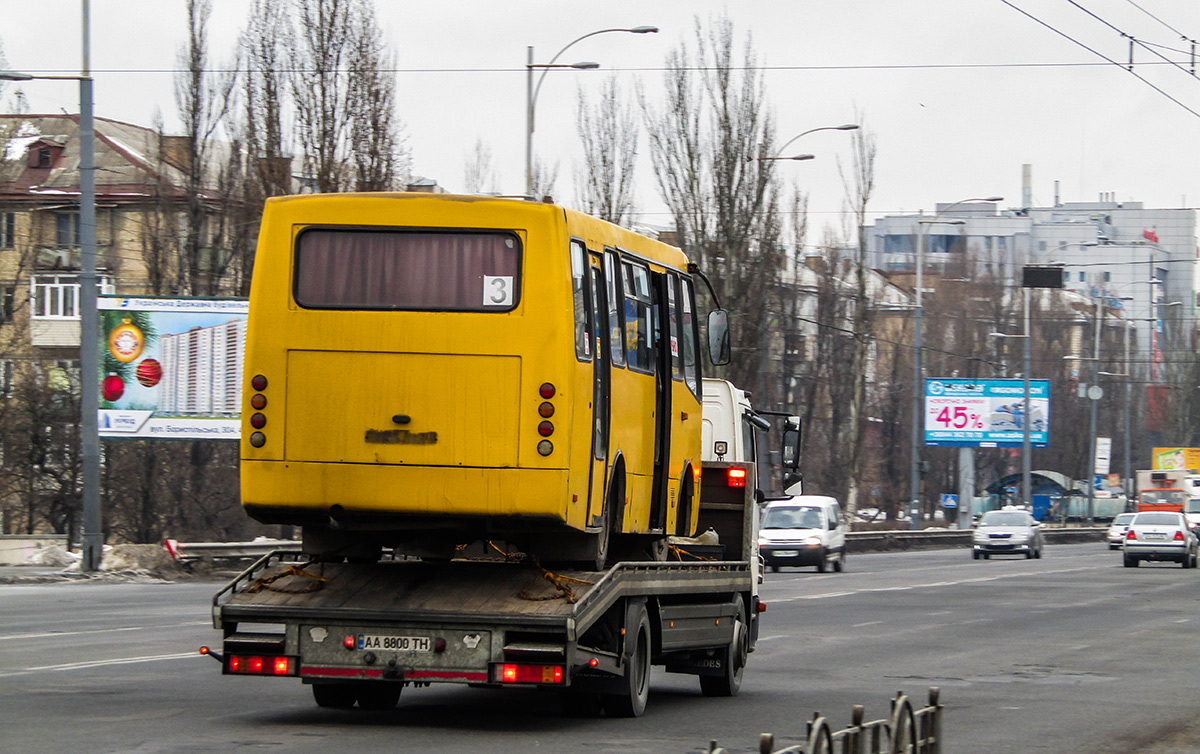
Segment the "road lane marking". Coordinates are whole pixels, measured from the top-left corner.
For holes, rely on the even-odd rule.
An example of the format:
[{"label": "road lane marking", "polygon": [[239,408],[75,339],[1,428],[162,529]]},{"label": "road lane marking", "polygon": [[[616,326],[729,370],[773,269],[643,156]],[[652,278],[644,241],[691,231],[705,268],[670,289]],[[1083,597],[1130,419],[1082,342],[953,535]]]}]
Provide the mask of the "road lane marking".
[{"label": "road lane marking", "polygon": [[0,678],[18,676],[46,672],[57,672],[69,670],[78,670],[110,666],[133,664],[166,660],[172,660],[204,657],[197,652],[182,653],[91,661],[26,668],[14,671],[0,672]]},{"label": "road lane marking", "polygon": [[211,621],[197,621],[192,622],[155,626],[139,626],[73,631],[51,631],[0,636],[0,641],[19,639],[67,637],[71,636],[144,630],[164,629],[206,625],[211,625]]},{"label": "road lane marking", "polygon": [[853,628],[859,628],[873,625],[877,625],[882,623],[882,621],[869,621],[871,622],[866,622],[852,625]]},{"label": "road lane marking", "polygon": [[783,603],[795,601],[823,599],[871,593],[893,592],[981,583],[1013,578],[1026,577],[1034,575],[1059,574],[1094,570],[1091,566],[1085,567],[1070,568],[1031,572],[1008,573],[954,580],[885,587],[873,587],[854,590],[795,596],[791,597],[772,597],[768,603]]}]

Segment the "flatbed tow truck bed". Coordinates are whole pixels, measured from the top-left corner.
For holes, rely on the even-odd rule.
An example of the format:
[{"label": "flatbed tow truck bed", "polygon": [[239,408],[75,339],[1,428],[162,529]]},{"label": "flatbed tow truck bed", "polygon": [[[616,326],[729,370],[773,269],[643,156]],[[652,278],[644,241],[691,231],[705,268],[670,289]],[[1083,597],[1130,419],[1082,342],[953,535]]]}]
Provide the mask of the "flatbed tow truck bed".
[{"label": "flatbed tow truck bed", "polygon": [[748,561],[622,562],[604,571],[549,572],[530,563],[465,561],[435,562],[404,560],[366,564],[310,562],[302,553],[277,551],[261,559],[226,585],[213,598],[213,625],[223,633],[223,673],[298,676],[308,683],[327,686],[389,681],[420,685],[436,682],[557,686],[625,699],[631,664],[662,664],[670,671],[699,674],[706,692],[722,693],[713,676],[740,683],[740,671],[754,642],[750,629],[752,572]]}]

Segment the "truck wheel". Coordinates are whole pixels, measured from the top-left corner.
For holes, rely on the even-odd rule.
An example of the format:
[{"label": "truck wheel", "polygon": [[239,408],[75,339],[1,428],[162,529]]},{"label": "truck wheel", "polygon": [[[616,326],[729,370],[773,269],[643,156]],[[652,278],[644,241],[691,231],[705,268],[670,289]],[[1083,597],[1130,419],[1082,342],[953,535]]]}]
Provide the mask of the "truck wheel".
[{"label": "truck wheel", "polygon": [[743,599],[739,594],[736,600],[737,613],[733,629],[733,637],[729,645],[721,649],[717,654],[723,671],[721,676],[699,676],[700,684],[703,695],[711,697],[735,697],[739,692],[743,674],[749,651],[750,632],[746,620],[746,612]]},{"label": "truck wheel", "polygon": [[312,684],[313,697],[319,707],[342,709],[348,709],[354,706],[356,699],[356,690],[351,684],[337,683],[321,684]]},{"label": "truck wheel", "polygon": [[819,556],[816,567],[817,572],[821,573],[825,573],[827,569],[827,554],[823,549]]},{"label": "truck wheel", "polygon": [[844,548],[839,554],[838,558],[833,564],[834,571],[840,573],[844,571],[845,567],[845,562],[846,556]]},{"label": "truck wheel", "polygon": [[399,683],[378,682],[365,684],[356,690],[356,696],[359,707],[364,710],[377,711],[389,711],[394,709],[400,697],[403,686]]},{"label": "truck wheel", "polygon": [[632,638],[625,665],[625,672],[623,680],[624,689],[620,694],[605,695],[602,700],[605,711],[610,717],[638,717],[642,715],[647,705],[651,664],[651,626],[645,604],[640,604],[635,613],[636,619],[628,622]]}]

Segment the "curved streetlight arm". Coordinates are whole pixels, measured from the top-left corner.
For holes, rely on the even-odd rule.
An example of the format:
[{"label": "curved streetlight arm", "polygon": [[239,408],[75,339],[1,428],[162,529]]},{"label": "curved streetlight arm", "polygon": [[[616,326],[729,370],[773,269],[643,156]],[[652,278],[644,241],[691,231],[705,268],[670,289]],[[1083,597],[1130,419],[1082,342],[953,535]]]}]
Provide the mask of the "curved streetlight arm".
[{"label": "curved streetlight arm", "polygon": [[[639,26],[628,28],[613,28],[597,30],[583,35],[573,40],[557,52],[548,64],[535,64],[533,60],[533,46],[527,47],[526,79],[526,121],[525,144],[525,195],[532,194],[532,137],[534,130],[534,116],[537,97],[548,70],[552,68],[564,68],[591,69],[598,68],[600,64],[589,62],[566,65],[555,64],[566,50],[582,40],[601,34],[616,32],[621,32],[641,34],[658,32],[658,28],[653,26]],[[534,86],[534,68],[541,68],[542,72]]]},{"label": "curved streetlight arm", "polygon": [[819,131],[830,130],[839,130],[843,131],[856,130],[861,127],[857,124],[844,124],[837,126],[832,126],[813,128],[800,133],[790,139],[776,150],[777,157],[783,153],[786,148],[803,136]]},{"label": "curved streetlight arm", "polygon": [[597,68],[600,64],[580,64],[560,66],[555,65],[556,61],[571,47],[582,40],[598,35],[607,33],[622,32],[640,34],[659,32],[658,27],[650,26],[640,26],[628,28],[612,28],[593,31],[576,38],[560,49],[547,64],[535,64],[530,61],[527,65],[531,68],[542,68],[543,70],[534,87],[530,99],[529,106],[531,113],[534,108],[541,85],[550,68],[561,67],[576,67]]}]

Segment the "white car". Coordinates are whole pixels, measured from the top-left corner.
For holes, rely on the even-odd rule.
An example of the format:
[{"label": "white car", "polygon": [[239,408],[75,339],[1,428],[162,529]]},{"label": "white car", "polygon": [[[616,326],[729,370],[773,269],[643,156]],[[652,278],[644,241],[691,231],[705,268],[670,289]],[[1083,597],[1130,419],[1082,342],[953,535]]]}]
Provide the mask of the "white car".
[{"label": "white car", "polygon": [[1106,534],[1106,538],[1110,550],[1120,549],[1124,542],[1129,523],[1134,517],[1135,513],[1123,513],[1117,515],[1111,523]]},{"label": "white car", "polygon": [[839,502],[832,497],[813,495],[797,495],[784,500],[769,503],[763,511],[759,532],[758,545],[763,560],[773,573],[783,566],[815,566],[818,572],[825,572],[830,563],[835,571],[842,572],[845,564],[845,522]]},{"label": "white car", "polygon": [[1196,568],[1200,542],[1183,513],[1164,511],[1137,512],[1129,525],[1123,545],[1124,567],[1137,567],[1141,560],[1162,560],[1179,562],[1183,568]]},{"label": "white car", "polygon": [[972,554],[974,559],[989,559],[991,555],[1010,554],[1022,554],[1028,559],[1041,558],[1044,544],[1039,523],[1024,509],[1006,505],[1003,509],[989,511],[983,514],[976,526],[973,536]]}]

